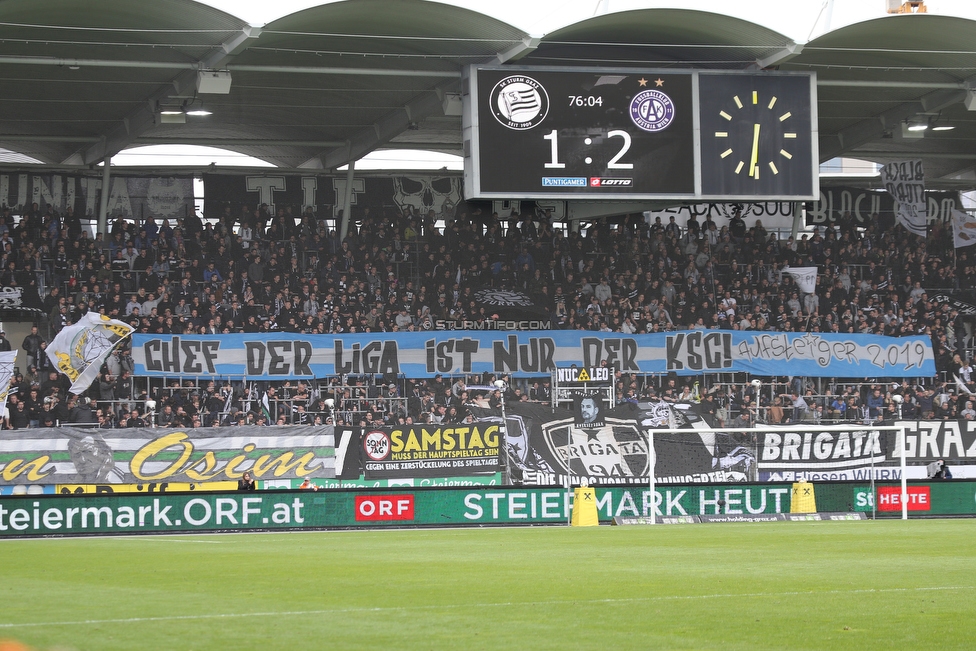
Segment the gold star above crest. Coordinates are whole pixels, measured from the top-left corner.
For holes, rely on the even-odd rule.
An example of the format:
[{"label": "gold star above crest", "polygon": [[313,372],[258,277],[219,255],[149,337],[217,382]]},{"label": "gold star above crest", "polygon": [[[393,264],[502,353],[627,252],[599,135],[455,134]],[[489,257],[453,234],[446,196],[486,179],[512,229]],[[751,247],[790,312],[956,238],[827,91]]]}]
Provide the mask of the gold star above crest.
[{"label": "gold star above crest", "polygon": [[639,85],[643,87],[646,87],[647,85],[647,80],[644,78],[642,78],[638,80]]},{"label": "gold star above crest", "polygon": [[664,80],[659,78],[655,80],[656,87],[663,87],[664,83]]}]

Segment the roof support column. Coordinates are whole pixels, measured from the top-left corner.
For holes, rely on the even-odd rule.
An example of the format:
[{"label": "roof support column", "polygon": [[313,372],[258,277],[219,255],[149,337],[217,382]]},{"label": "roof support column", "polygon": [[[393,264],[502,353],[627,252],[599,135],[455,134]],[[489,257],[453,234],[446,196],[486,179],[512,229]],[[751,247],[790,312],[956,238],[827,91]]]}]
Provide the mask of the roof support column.
[{"label": "roof support column", "polygon": [[350,221],[353,186],[355,166],[355,160],[348,162],[345,190],[343,200],[343,205],[342,218],[340,230],[340,242],[344,241],[347,237]]},{"label": "roof support column", "polygon": [[791,232],[791,236],[795,242],[799,232],[804,226],[803,201],[796,201],[794,209],[793,222]]},{"label": "roof support column", "polygon": [[107,217],[108,201],[110,190],[110,180],[111,156],[106,156],[103,160],[103,166],[102,189],[99,209],[97,234],[105,234],[107,237]]}]

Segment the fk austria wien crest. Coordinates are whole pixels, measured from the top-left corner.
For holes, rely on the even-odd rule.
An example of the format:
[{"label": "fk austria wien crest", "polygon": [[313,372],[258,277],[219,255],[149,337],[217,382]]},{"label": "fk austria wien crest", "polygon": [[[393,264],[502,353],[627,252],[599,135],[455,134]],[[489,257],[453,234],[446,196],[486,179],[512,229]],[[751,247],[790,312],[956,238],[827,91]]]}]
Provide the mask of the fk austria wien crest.
[{"label": "fk austria wien crest", "polygon": [[638,128],[648,132],[658,132],[667,128],[675,117],[675,109],[674,104],[668,95],[658,90],[648,89],[636,94],[630,104],[630,115],[633,122]]}]

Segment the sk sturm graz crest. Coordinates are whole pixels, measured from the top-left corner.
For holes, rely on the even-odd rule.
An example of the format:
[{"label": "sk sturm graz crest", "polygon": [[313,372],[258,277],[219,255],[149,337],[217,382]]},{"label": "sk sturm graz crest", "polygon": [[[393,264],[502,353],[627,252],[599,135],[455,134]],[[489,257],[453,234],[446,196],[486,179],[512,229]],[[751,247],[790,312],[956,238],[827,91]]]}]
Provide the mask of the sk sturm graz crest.
[{"label": "sk sturm graz crest", "polygon": [[496,84],[489,97],[490,109],[495,118],[505,127],[515,130],[526,130],[535,127],[545,119],[549,110],[549,97],[544,87],[533,78],[521,75],[513,75],[503,79]]}]

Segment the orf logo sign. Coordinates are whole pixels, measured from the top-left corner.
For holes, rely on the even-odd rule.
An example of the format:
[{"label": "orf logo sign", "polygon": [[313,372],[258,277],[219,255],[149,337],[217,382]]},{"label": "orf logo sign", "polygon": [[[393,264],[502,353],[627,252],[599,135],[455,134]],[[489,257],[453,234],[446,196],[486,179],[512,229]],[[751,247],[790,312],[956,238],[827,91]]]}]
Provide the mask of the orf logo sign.
[{"label": "orf logo sign", "polygon": [[414,521],[414,497],[411,493],[405,495],[360,495],[355,497],[355,521]]}]

